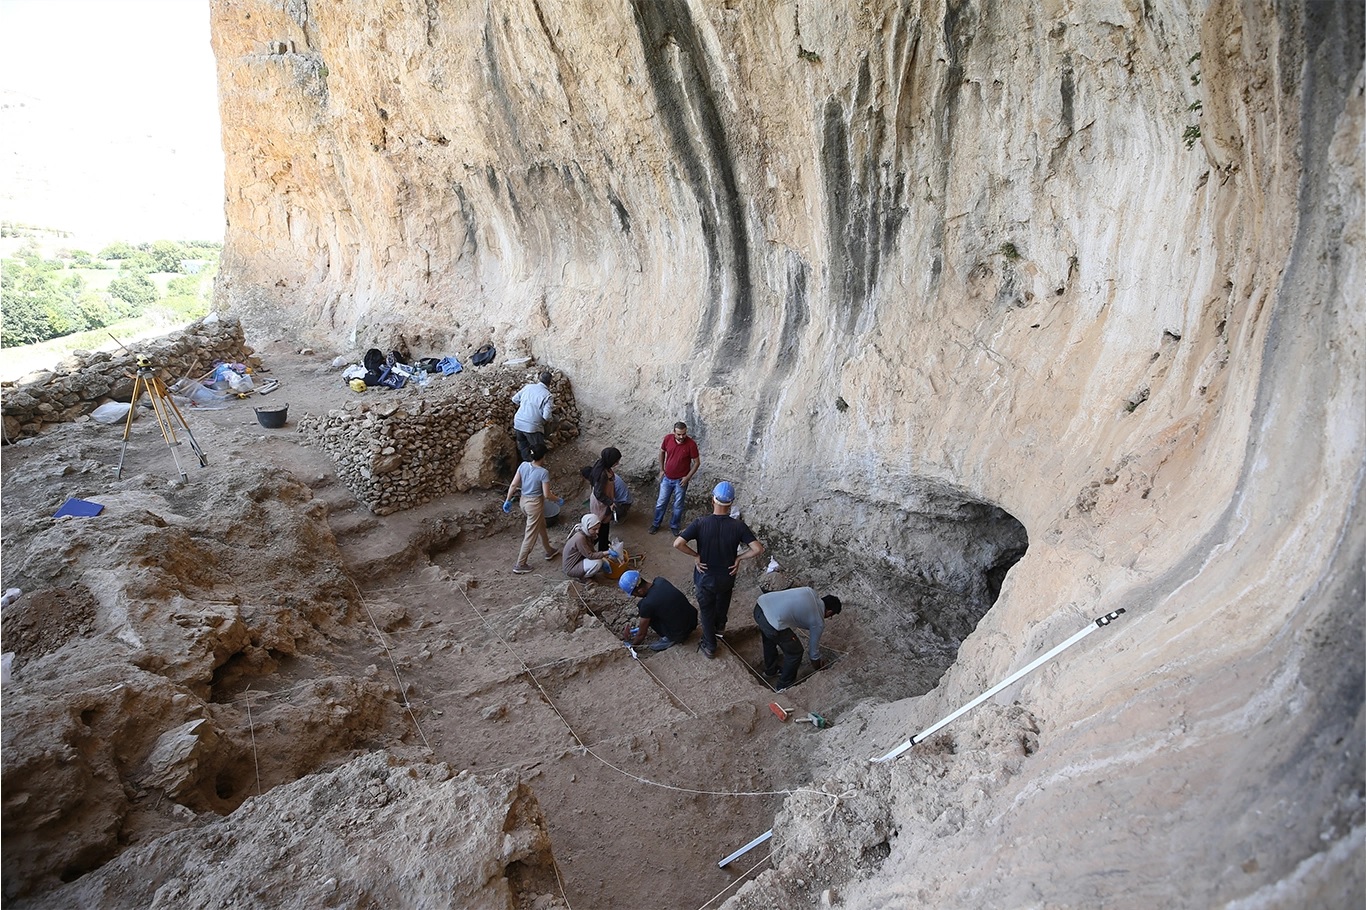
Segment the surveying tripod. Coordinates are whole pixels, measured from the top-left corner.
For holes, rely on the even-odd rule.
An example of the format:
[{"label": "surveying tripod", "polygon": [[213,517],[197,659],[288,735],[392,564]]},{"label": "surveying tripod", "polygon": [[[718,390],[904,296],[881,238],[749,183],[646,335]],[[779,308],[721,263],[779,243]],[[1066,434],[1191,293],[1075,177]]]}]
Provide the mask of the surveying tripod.
[{"label": "surveying tripod", "polygon": [[177,450],[180,443],[176,433],[175,424],[179,424],[197,457],[201,467],[207,467],[207,459],[194,437],[180,410],[169,395],[167,389],[147,357],[139,356],[129,412],[126,419],[119,462],[116,477],[120,479],[136,408],[142,392],[147,392],[156,421],[182,480],[188,479],[188,475],[181,465]]}]

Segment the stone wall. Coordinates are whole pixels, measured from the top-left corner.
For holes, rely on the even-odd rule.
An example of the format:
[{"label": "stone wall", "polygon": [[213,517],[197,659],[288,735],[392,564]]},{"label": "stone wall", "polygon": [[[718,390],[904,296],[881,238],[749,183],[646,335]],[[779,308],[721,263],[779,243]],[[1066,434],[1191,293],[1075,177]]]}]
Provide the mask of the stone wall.
[{"label": "stone wall", "polygon": [[102,352],[75,351],[51,371],[43,371],[26,376],[16,383],[4,383],[0,390],[0,411],[3,415],[3,444],[38,434],[45,426],[72,421],[109,401],[130,402],[138,358],[145,355],[158,368],[158,376],[169,385],[184,375],[196,378],[208,372],[216,361],[243,363],[256,370],[262,366],[251,347],[246,344],[242,324],[237,318],[211,314],[179,332],[136,344],[136,351]]},{"label": "stone wall", "polygon": [[[519,461],[510,430],[516,407],[510,398],[540,371],[498,366],[464,372],[421,385],[411,382],[400,391],[359,397],[323,415],[309,413],[298,420],[298,428],[309,444],[318,446],[334,460],[338,476],[358,500],[379,516],[416,506],[450,493],[494,485],[509,474]],[[554,429],[546,437],[551,449],[578,436],[579,412],[569,381],[553,369]]]}]

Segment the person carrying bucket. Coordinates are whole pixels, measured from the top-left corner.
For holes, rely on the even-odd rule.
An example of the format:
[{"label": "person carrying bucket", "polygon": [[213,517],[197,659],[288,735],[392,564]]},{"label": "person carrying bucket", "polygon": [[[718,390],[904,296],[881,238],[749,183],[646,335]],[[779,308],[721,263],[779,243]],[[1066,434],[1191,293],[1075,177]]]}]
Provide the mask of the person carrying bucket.
[{"label": "person carrying bucket", "polygon": [[563,505],[563,497],[558,497],[550,490],[549,473],[542,463],[547,453],[543,442],[532,445],[529,453],[531,458],[521,464],[508,489],[503,508],[504,513],[510,513],[513,496],[520,490],[519,504],[526,518],[524,537],[513,570],[514,574],[526,574],[533,570],[527,562],[534,543],[540,542],[547,561],[553,560],[559,554],[552,549],[548,535],[545,517],[545,508],[547,500],[553,500],[559,505]]}]

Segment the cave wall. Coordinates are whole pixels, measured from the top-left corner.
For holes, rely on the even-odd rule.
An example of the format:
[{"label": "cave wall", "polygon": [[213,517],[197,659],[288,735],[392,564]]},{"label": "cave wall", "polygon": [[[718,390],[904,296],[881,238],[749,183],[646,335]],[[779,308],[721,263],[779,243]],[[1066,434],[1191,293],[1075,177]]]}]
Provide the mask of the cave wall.
[{"label": "cave wall", "polygon": [[[1171,899],[1174,879],[1200,881],[1190,905],[1272,895],[1361,877],[1335,848],[1362,842],[1363,559],[1362,7],[1356,3],[878,0],[863,3],[495,0],[475,5],[399,0],[211,0],[224,127],[228,227],[217,300],[265,339],[290,335],[342,349],[405,341],[439,351],[494,339],[503,351],[565,366],[581,406],[609,415],[607,436],[639,467],[674,419],[686,419],[702,443],[704,479],[737,478],[748,516],[868,573],[948,579],[956,571],[913,520],[963,498],[1001,506],[1028,529],[1030,549],[935,694],[876,712],[862,737],[894,742],[1112,608],[1126,607],[1126,620],[1007,694],[1044,720],[1027,779],[1001,798],[997,825],[929,843],[907,830],[860,897],[873,907],[907,886],[897,869],[915,860],[917,893],[942,906],[1038,900],[1037,881],[1083,904],[1120,890],[1138,899]],[[949,858],[968,847],[993,859],[976,870],[987,891],[964,891]],[[1047,816],[1061,821],[1046,839],[1025,836]]]}]

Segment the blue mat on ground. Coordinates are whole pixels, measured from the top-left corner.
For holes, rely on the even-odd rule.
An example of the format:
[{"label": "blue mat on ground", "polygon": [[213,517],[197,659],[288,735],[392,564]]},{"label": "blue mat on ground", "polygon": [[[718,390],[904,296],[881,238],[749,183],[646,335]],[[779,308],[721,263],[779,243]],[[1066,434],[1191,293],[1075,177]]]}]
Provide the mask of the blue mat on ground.
[{"label": "blue mat on ground", "polygon": [[53,517],[73,516],[80,517],[91,517],[100,514],[105,505],[72,497],[67,500],[55,513]]}]

